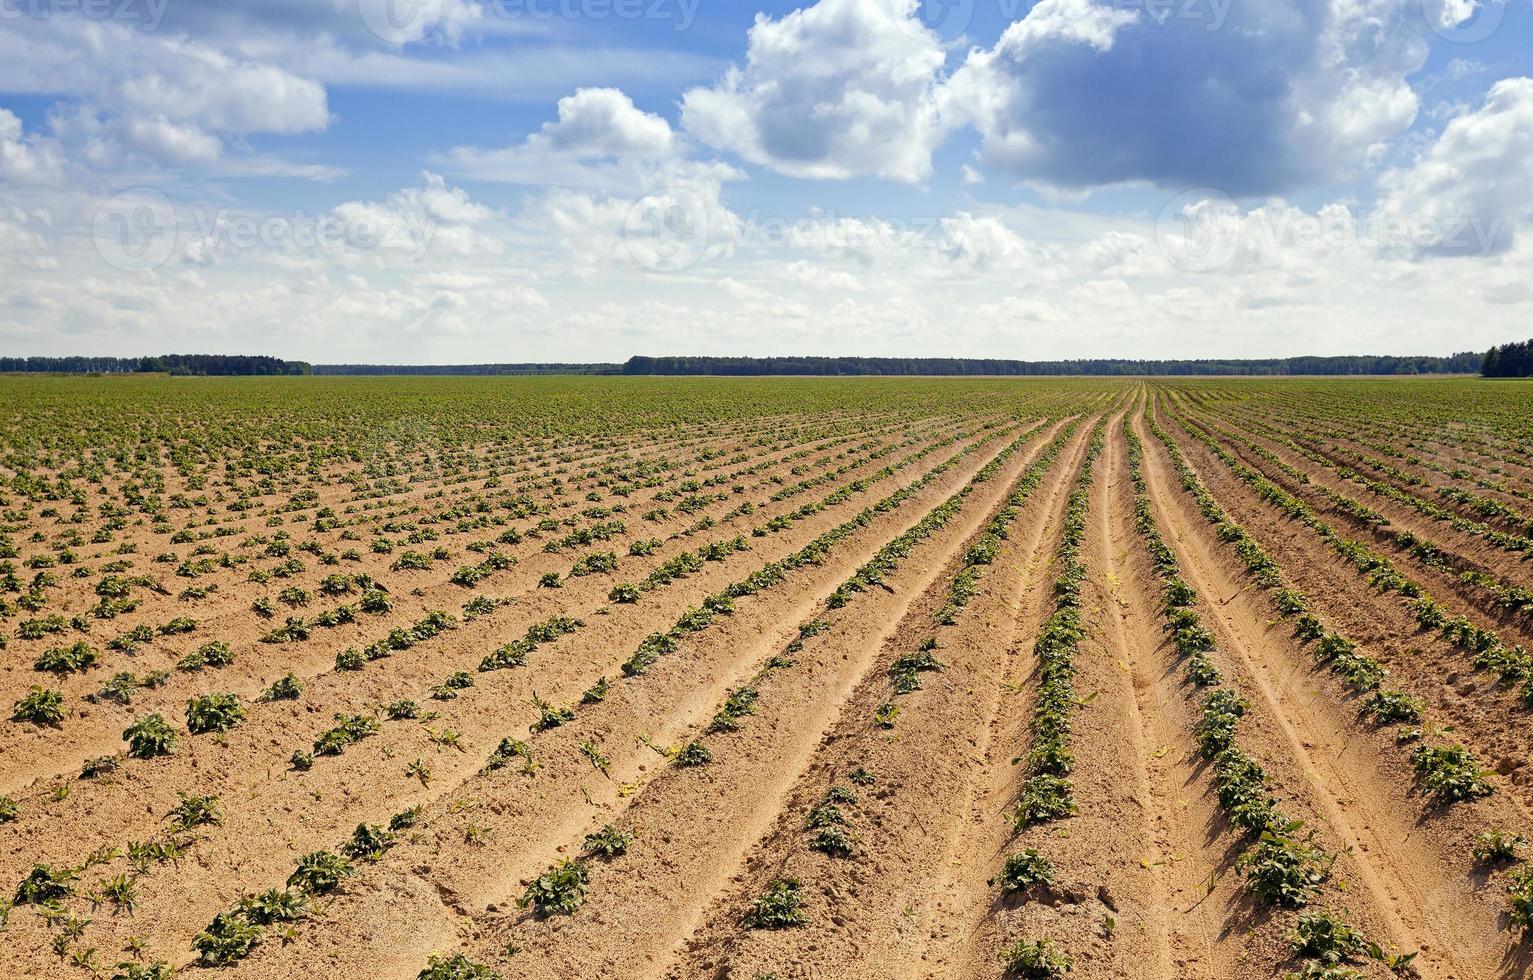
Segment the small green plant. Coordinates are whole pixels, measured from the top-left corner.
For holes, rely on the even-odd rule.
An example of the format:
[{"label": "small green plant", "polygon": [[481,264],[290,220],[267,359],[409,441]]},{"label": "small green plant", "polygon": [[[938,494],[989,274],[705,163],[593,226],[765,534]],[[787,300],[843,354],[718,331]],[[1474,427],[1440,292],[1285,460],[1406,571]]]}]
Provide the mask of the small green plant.
[{"label": "small green plant", "polygon": [[584,862],[578,859],[568,859],[560,862],[530,884],[519,904],[523,908],[531,908],[536,916],[571,915],[584,903],[587,892],[588,870]]},{"label": "small green plant", "polygon": [[850,858],[856,853],[856,839],[842,826],[826,826],[816,830],[811,837],[809,846],[815,850],[833,857]]},{"label": "small green plant", "polygon": [[1298,908],[1308,904],[1328,877],[1334,860],[1304,841],[1299,841],[1291,836],[1301,825],[1295,822],[1282,828],[1265,831],[1237,862],[1237,869],[1245,875],[1248,886],[1256,897],[1268,905],[1285,908]]},{"label": "small green plant", "polygon": [[170,818],[174,831],[183,833],[202,826],[220,824],[222,820],[218,797],[213,795],[190,795],[183,792],[179,794],[180,800],[176,808],[171,811]]},{"label": "small green plant", "polygon": [[227,732],[246,719],[246,710],[236,693],[210,693],[188,701],[187,712],[188,731],[195,735]]},{"label": "small green plant", "polygon": [[32,686],[28,694],[15,702],[12,718],[16,721],[30,723],[42,726],[58,726],[64,718],[64,696],[61,692],[38,686]]},{"label": "small green plant", "polygon": [[311,895],[323,895],[334,891],[344,879],[355,875],[355,868],[347,858],[328,851],[318,851],[303,856],[298,860],[296,869],[287,881],[288,887],[297,889]]},{"label": "small green plant", "polygon": [[97,663],[99,653],[87,643],[80,641],[69,647],[49,648],[34,661],[34,669],[59,675],[87,671]]},{"label": "small green plant", "polygon": [[804,925],[809,921],[807,915],[802,909],[803,898],[801,882],[794,877],[772,881],[766,892],[754,900],[744,922],[749,928],[770,929],[780,929]]},{"label": "small green plant", "polygon": [[581,703],[586,705],[597,704],[604,701],[610,689],[610,683],[607,677],[602,676],[593,686],[583,693]]},{"label": "small green plant", "polygon": [[1381,724],[1414,724],[1420,722],[1424,708],[1420,699],[1404,693],[1397,692],[1375,691],[1365,703],[1364,710],[1376,721]]},{"label": "small green plant", "polygon": [[1055,882],[1055,869],[1053,863],[1035,849],[1028,849],[1019,853],[1008,855],[1000,875],[989,883],[998,884],[1004,894],[1019,893],[1037,885],[1049,886]]},{"label": "small green plant", "polygon": [[207,966],[228,966],[247,958],[262,936],[262,928],[247,922],[235,912],[218,913],[206,928],[193,939],[192,947],[199,955],[199,962]]},{"label": "small green plant", "polygon": [[526,743],[516,739],[506,738],[499,745],[486,764],[485,771],[497,771],[504,768],[517,758],[522,759],[522,771],[529,775],[536,771],[537,766],[530,748]]},{"label": "small green plant", "polygon": [[0,796],[0,824],[11,822],[19,818],[20,812],[18,804],[11,798],[7,796]]},{"label": "small green plant", "polygon": [[358,672],[365,668],[368,661],[364,653],[355,647],[348,647],[336,653],[334,664],[336,672]]},{"label": "small green plant", "polygon": [[350,840],[343,846],[342,851],[347,858],[360,861],[377,862],[396,842],[395,834],[377,825],[364,824],[357,825]]},{"label": "small green plant", "polygon": [[899,706],[892,702],[882,703],[874,712],[874,722],[877,727],[884,729],[892,729],[902,710]]},{"label": "small green plant", "polygon": [[567,709],[556,708],[544,700],[534,692],[532,699],[533,706],[539,711],[539,717],[530,727],[531,731],[539,733],[559,727],[574,720],[574,713]]},{"label": "small green plant", "polygon": [[55,903],[74,894],[74,886],[78,878],[73,870],[65,868],[55,869],[48,865],[37,864],[19,885],[14,897],[14,905],[46,905]]},{"label": "small green plant", "polygon": [[584,848],[586,853],[608,859],[621,856],[627,853],[635,838],[631,832],[619,828],[609,823],[597,831],[586,836],[584,840]]},{"label": "small green plant", "polygon": [[149,759],[174,753],[178,743],[178,736],[161,715],[156,712],[137,720],[124,731],[123,737],[129,744],[129,756],[141,759]]},{"label": "small green plant", "polygon": [[739,728],[741,719],[754,714],[754,706],[759,697],[759,691],[750,687],[742,687],[730,693],[708,727],[711,732],[733,731]]},{"label": "small green plant", "polygon": [[1368,955],[1369,945],[1362,932],[1347,922],[1345,914],[1337,915],[1325,910],[1301,914],[1295,929],[1290,935],[1290,941],[1295,955],[1305,959],[1314,960],[1326,965],[1339,965],[1353,962]]},{"label": "small green plant", "polygon": [[115,967],[111,980],[174,980],[174,970],[166,960],[156,960],[146,964],[142,964],[130,962],[119,962]]},{"label": "small green plant", "polygon": [[674,765],[680,768],[700,767],[712,761],[712,754],[701,742],[693,741],[688,743],[675,752],[672,760]]},{"label": "small green plant", "polygon": [[616,604],[633,604],[638,602],[641,597],[640,589],[631,584],[623,583],[616,586],[609,592],[608,600]]},{"label": "small green plant", "polygon": [[1029,980],[1052,980],[1063,976],[1072,970],[1073,960],[1047,939],[1029,940],[1021,939],[1001,952],[1000,958],[1008,975]]},{"label": "small green plant", "polygon": [[471,960],[460,952],[449,957],[434,955],[428,958],[427,967],[419,972],[416,980],[501,980],[501,975],[487,967]]},{"label": "small green plant", "polygon": [[249,922],[263,926],[281,922],[285,923],[298,921],[305,913],[308,901],[304,894],[288,889],[274,889],[256,895],[240,898],[237,911]]},{"label": "small green plant", "polygon": [[271,702],[287,700],[295,700],[303,694],[303,685],[293,674],[289,673],[269,686],[257,699],[262,702]]},{"label": "small green plant", "polygon": [[1526,838],[1520,834],[1497,829],[1479,834],[1472,853],[1477,862],[1490,864],[1497,863],[1505,863],[1515,860],[1518,852],[1527,842]]},{"label": "small green plant", "polygon": [[1509,899],[1508,921],[1511,926],[1524,930],[1524,932],[1533,931],[1533,865],[1525,865],[1508,873],[1506,886]]},{"label": "small green plant", "polygon": [[405,772],[406,776],[418,779],[423,787],[429,787],[432,772],[423,759],[418,758],[406,766]]},{"label": "small green plant", "polygon": [[92,901],[108,901],[118,910],[131,914],[137,908],[137,897],[135,879],[124,873],[115,875],[103,882]]},{"label": "small green plant", "polygon": [[1412,752],[1411,761],[1424,791],[1441,803],[1448,804],[1491,795],[1494,791],[1494,785],[1489,778],[1489,773],[1478,765],[1468,750],[1461,746],[1448,746],[1437,748],[1421,745]]}]

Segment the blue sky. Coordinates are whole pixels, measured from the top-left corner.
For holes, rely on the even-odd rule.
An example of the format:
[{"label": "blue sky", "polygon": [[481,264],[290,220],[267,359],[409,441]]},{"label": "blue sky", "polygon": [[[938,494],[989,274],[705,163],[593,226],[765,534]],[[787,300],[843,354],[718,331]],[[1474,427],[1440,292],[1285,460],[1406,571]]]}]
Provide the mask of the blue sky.
[{"label": "blue sky", "polygon": [[1533,246],[1533,2],[1525,0],[826,0],[801,4],[697,0],[0,0],[0,344],[9,353],[255,352],[330,361],[618,360],[637,353],[1067,356],[1276,356],[1301,353],[1438,352],[1483,347],[1529,332]]}]

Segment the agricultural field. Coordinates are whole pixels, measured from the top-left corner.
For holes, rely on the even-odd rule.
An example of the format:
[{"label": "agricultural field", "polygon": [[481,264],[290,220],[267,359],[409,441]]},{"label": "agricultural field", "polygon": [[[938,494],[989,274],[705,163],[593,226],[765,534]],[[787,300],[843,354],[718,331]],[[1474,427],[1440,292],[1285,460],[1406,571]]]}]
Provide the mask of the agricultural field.
[{"label": "agricultural field", "polygon": [[1471,380],[340,378],[221,379],[0,377],[0,761],[0,974],[28,978],[730,978],[1489,978],[1533,975],[1533,387]]}]

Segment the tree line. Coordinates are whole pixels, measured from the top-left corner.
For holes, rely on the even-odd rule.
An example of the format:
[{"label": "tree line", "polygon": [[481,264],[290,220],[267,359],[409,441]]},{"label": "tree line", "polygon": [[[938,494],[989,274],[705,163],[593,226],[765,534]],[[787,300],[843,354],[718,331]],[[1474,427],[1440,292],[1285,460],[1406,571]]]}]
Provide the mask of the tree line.
[{"label": "tree line", "polygon": [[1514,342],[1491,348],[1484,357],[1482,367],[1482,376],[1489,378],[1520,378],[1533,377],[1533,340],[1522,342]]},{"label": "tree line", "polygon": [[305,375],[312,373],[312,366],[302,361],[289,361],[267,356],[241,355],[202,355],[168,354],[156,356],[126,358],[116,357],[69,356],[0,357],[0,372],[23,373],[79,373],[102,374],[167,373],[178,376]]},{"label": "tree line", "polygon": [[472,376],[529,375],[564,375],[619,374],[622,366],[615,363],[530,363],[467,364],[465,365],[385,365],[363,364],[322,364],[314,366],[313,374],[330,376],[435,375]]},{"label": "tree line", "polygon": [[874,357],[633,357],[622,366],[624,375],[709,375],[732,376],[787,375],[846,376],[877,375],[964,376],[1048,376],[1071,375],[1110,376],[1177,375],[1294,376],[1449,374],[1475,373],[1481,369],[1482,354],[1467,352],[1444,357],[1422,356],[1307,356],[1279,359],[1200,359],[1178,360],[1093,359],[1038,361],[989,359]]}]

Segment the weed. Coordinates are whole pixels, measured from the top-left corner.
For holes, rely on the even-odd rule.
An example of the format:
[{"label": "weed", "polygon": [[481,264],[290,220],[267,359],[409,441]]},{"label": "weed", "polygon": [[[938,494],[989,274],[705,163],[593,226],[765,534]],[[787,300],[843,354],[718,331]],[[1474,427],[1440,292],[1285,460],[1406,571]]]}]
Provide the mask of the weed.
[{"label": "weed", "polygon": [[166,960],[155,960],[148,964],[139,964],[131,962],[121,962],[116,964],[111,980],[174,980],[174,970]]}]

